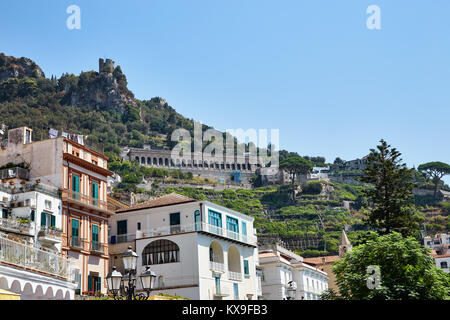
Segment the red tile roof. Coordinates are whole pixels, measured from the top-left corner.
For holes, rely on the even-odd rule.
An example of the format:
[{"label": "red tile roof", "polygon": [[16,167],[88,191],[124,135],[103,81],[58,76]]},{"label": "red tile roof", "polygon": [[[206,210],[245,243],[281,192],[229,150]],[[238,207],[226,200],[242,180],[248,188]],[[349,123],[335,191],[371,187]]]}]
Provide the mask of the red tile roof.
[{"label": "red tile roof", "polygon": [[176,193],[172,193],[167,195],[160,197],[141,203],[131,206],[127,208],[117,210],[116,213],[120,213],[139,210],[153,208],[166,206],[191,202],[195,202],[196,200]]}]

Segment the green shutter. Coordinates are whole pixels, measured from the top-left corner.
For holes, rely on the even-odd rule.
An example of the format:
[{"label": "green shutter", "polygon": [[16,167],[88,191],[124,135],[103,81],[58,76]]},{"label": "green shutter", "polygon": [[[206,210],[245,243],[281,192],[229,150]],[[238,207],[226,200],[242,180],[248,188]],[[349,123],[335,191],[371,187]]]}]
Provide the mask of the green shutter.
[{"label": "green shutter", "polygon": [[244,260],[244,274],[248,275],[249,273],[249,268],[248,261],[246,260]]},{"label": "green shutter", "polygon": [[97,291],[100,292],[101,292],[101,277],[97,277]]},{"label": "green shutter", "polygon": [[78,237],[79,233],[79,221],[75,219],[72,219],[72,237]]},{"label": "green shutter", "polygon": [[79,192],[79,177],[75,175],[72,175],[72,190],[76,192]]},{"label": "green shutter", "polygon": [[45,212],[41,212],[41,226],[46,226],[46,214]]},{"label": "green shutter", "polygon": [[2,218],[8,218],[8,213],[7,209],[2,209]]},{"label": "green shutter", "polygon": [[97,199],[98,199],[98,184],[96,183],[92,183],[92,198]]},{"label": "green shutter", "polygon": [[93,277],[90,275],[88,275],[88,290],[89,292],[93,290],[92,285]]},{"label": "green shutter", "polygon": [[53,215],[51,215],[51,227],[55,227],[55,223],[56,217]]},{"label": "green shutter", "polygon": [[99,241],[99,227],[96,225],[92,225],[92,242],[98,243]]}]

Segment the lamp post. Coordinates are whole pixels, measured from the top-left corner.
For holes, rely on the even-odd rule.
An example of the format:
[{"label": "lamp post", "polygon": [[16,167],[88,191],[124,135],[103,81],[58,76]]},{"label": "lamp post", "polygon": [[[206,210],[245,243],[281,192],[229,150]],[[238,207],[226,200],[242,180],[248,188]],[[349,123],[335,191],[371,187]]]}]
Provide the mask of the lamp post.
[{"label": "lamp post", "polygon": [[287,300],[294,300],[295,298],[296,293],[297,289],[297,285],[296,282],[292,281],[289,281],[288,283],[287,294],[288,292]]},{"label": "lamp post", "polygon": [[[120,272],[116,271],[115,265],[112,272],[107,275],[107,282],[108,288],[113,294],[115,300],[123,300],[124,298],[127,300],[146,300],[149,298],[151,290],[153,289],[156,277],[156,274],[147,267],[145,272],[139,275],[142,287],[145,293],[136,293],[136,271],[138,255],[132,251],[132,247],[128,246],[128,251],[123,254],[123,263],[126,274],[123,277]],[[121,284],[126,295],[121,296],[119,291]]]}]

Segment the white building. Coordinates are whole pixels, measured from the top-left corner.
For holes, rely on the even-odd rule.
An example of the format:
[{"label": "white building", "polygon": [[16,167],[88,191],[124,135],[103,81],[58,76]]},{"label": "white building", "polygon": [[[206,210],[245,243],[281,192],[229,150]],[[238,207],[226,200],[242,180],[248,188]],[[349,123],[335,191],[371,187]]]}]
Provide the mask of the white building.
[{"label": "white building", "polygon": [[443,254],[441,255],[437,254],[433,254],[433,256],[435,263],[436,267],[442,270],[447,273],[450,273],[450,254]]},{"label": "white building", "polygon": [[424,237],[424,244],[425,246],[430,248],[440,254],[445,254],[449,251],[450,245],[450,235],[445,233],[440,233],[442,234],[436,234],[434,238],[428,237],[430,236]]},{"label": "white building", "polygon": [[259,262],[262,269],[262,291],[264,300],[284,300],[288,298],[287,288],[290,281],[294,281],[297,285],[295,300],[318,300],[320,295],[323,291],[328,289],[328,275],[324,272],[309,265],[303,262],[302,257],[278,245],[270,245],[259,248]]},{"label": "white building", "polygon": [[0,187],[0,288],[20,294],[22,300],[37,299],[35,300],[73,299],[76,286],[73,282],[73,265],[65,258],[61,256],[61,245],[62,241],[61,232],[62,221],[61,214],[61,200],[57,189],[47,187],[25,180],[27,173],[23,168],[0,170]]},{"label": "white building", "polygon": [[167,293],[197,300],[225,299],[230,300],[258,299],[258,278],[256,274],[256,267],[258,259],[256,236],[253,226],[253,218],[243,214],[207,201],[199,201],[173,193],[135,206],[117,211],[109,220],[110,230],[110,250],[111,266],[116,265],[120,271],[121,267],[120,253],[125,252],[128,245],[132,245],[138,255],[138,274],[142,273],[147,265],[158,275],[156,293]]}]

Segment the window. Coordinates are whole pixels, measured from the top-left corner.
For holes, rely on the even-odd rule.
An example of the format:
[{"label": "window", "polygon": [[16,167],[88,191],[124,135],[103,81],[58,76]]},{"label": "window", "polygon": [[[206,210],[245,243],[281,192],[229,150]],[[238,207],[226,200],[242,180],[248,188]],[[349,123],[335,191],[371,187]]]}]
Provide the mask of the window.
[{"label": "window", "polygon": [[237,219],[232,217],[227,216],[227,229],[234,232],[239,233],[239,224]]},{"label": "window", "polygon": [[239,292],[238,283],[234,283],[233,285],[234,289],[234,298],[235,300],[239,300]]},{"label": "window", "polygon": [[76,175],[72,175],[72,198],[78,200],[79,200],[79,189],[80,177]]},{"label": "window", "polygon": [[244,273],[245,275],[249,275],[249,265],[248,260],[244,260]]},{"label": "window", "polygon": [[34,222],[35,218],[35,210],[31,210],[30,216],[30,220]]},{"label": "window", "polygon": [[120,243],[127,242],[127,220],[120,220],[122,221],[117,221],[117,242]]},{"label": "window", "polygon": [[171,213],[170,216],[170,227],[171,233],[178,232],[181,230],[180,223],[181,225],[180,218],[180,214],[179,212],[177,213]]},{"label": "window", "polygon": [[97,225],[92,225],[92,249],[94,250],[98,250],[99,248],[99,226]]},{"label": "window", "polygon": [[72,219],[72,246],[79,247],[80,243],[79,238],[79,221],[76,219]]},{"label": "window", "polygon": [[221,213],[216,212],[211,210],[208,211],[209,215],[209,224],[215,226],[222,228],[222,222]]},{"label": "window", "polygon": [[161,264],[179,262],[179,248],[177,244],[171,241],[167,240],[156,240],[147,245],[144,249],[142,253],[142,265],[146,265]]},{"label": "window", "polygon": [[97,292],[101,292],[101,277],[98,276],[98,274],[92,273],[89,275],[88,276],[88,292],[95,294]]},{"label": "window", "polygon": [[8,210],[6,209],[2,209],[2,218],[6,218],[4,219],[8,218]]},{"label": "window", "polygon": [[197,209],[194,213],[195,230],[199,230],[201,229],[200,220],[200,211],[198,210]]},{"label": "window", "polygon": [[247,231],[246,222],[242,221],[242,233],[245,237],[247,235]]},{"label": "window", "polygon": [[52,202],[49,200],[45,200],[45,209],[50,210],[51,210],[52,206]]},{"label": "window", "polygon": [[[53,215],[49,214],[45,212],[41,212],[41,227],[55,227],[55,223],[56,217]],[[33,218],[34,220],[34,217]]]},{"label": "window", "polygon": [[26,130],[25,143],[26,144],[30,143],[31,141],[31,132],[30,130]]},{"label": "window", "polygon": [[220,278],[221,277],[217,276],[215,278],[216,294],[220,294],[221,293],[220,282]]},{"label": "window", "polygon": [[92,182],[92,198],[97,199],[99,198],[99,187],[98,183],[94,182]]},{"label": "window", "polygon": [[444,269],[448,268],[448,265],[446,261],[444,261],[440,263],[441,268]]},{"label": "window", "polygon": [[137,230],[141,230],[141,224],[139,221],[137,224]]}]

